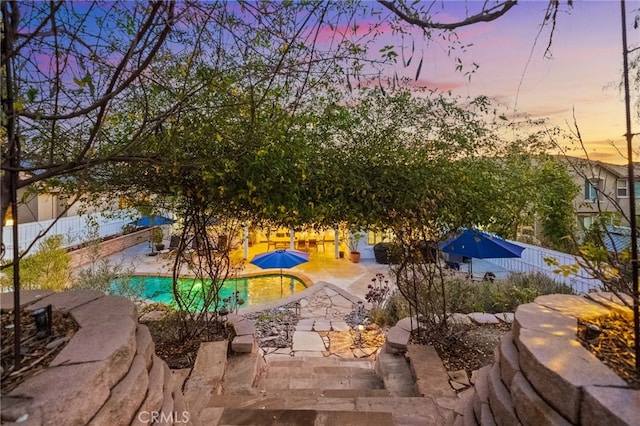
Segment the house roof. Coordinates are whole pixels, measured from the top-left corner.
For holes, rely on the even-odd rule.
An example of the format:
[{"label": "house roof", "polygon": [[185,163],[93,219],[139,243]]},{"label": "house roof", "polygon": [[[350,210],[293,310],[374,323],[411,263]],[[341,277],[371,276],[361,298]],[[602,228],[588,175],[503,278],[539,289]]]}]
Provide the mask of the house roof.
[{"label": "house roof", "polygon": [[[607,235],[604,236],[604,242],[607,249],[609,251],[621,252],[630,249],[631,241],[631,228],[622,226],[608,225],[607,228]],[[638,245],[640,248],[640,238],[637,238]]]},{"label": "house roof", "polygon": [[[628,178],[628,165],[624,164],[613,164],[600,161],[561,155],[558,156],[559,160],[568,164],[579,170],[588,167],[594,168],[598,167],[605,170],[617,178]],[[634,176],[640,178],[640,162],[634,162]]]}]

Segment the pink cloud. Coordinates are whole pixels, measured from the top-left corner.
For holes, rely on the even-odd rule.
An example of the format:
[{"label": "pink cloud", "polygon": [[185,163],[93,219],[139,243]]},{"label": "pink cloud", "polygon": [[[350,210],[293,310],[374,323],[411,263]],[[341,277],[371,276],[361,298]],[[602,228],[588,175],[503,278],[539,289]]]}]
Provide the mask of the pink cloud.
[{"label": "pink cloud", "polygon": [[443,81],[437,81],[420,78],[417,80],[413,80],[409,83],[409,87],[431,89],[433,89],[444,92],[451,90],[455,90],[464,87],[464,83],[459,82]]},{"label": "pink cloud", "polygon": [[370,33],[373,30],[379,31],[385,34],[391,32],[391,26],[388,22],[376,23],[363,21],[358,23],[349,25],[343,24],[335,25],[332,27],[328,25],[324,25],[318,32],[318,41],[321,43],[328,43],[338,38],[343,38],[343,37],[351,39],[363,37]]}]

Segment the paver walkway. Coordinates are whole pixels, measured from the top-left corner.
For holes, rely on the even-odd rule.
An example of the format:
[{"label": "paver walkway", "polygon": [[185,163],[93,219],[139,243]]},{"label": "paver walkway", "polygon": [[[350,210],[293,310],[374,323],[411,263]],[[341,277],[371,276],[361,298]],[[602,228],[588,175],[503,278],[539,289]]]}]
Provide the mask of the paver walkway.
[{"label": "paver walkway", "polygon": [[[300,319],[296,325],[292,338],[292,346],[282,348],[261,348],[262,352],[266,357],[275,356],[317,356],[335,356],[343,359],[348,358],[354,358],[375,357],[384,342],[384,331],[353,329],[344,319],[367,306],[367,304],[359,298],[331,284],[324,282],[320,282],[302,292],[293,295],[279,302],[283,305],[298,302]],[[240,310],[240,314],[252,313],[265,308],[265,306]]]}]

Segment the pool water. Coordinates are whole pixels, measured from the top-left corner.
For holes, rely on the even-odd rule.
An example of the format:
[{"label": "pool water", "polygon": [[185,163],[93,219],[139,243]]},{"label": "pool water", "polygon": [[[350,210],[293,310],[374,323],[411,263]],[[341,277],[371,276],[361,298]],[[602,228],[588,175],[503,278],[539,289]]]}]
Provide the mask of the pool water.
[{"label": "pool water", "polygon": [[[245,301],[243,307],[259,305],[286,297],[306,289],[304,282],[295,276],[275,274],[225,280],[220,291],[220,300],[232,296],[234,292],[238,291],[238,297]],[[133,276],[130,283],[133,288],[139,288],[142,292],[142,298],[171,305],[176,306],[173,295],[171,277],[143,276]],[[191,290],[192,294],[197,295],[202,288],[202,283],[192,278],[180,278],[177,285],[185,294]],[[205,281],[205,286],[209,285],[210,281]]]}]

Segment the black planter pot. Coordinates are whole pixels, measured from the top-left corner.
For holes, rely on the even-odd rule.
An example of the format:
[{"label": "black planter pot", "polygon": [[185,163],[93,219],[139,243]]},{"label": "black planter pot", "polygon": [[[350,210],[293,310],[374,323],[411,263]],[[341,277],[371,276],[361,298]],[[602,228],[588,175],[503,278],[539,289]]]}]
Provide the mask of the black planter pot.
[{"label": "black planter pot", "polygon": [[396,252],[397,248],[394,244],[386,242],[376,244],[373,248],[374,254],[375,259],[377,263],[382,264],[397,263],[399,260]]}]

